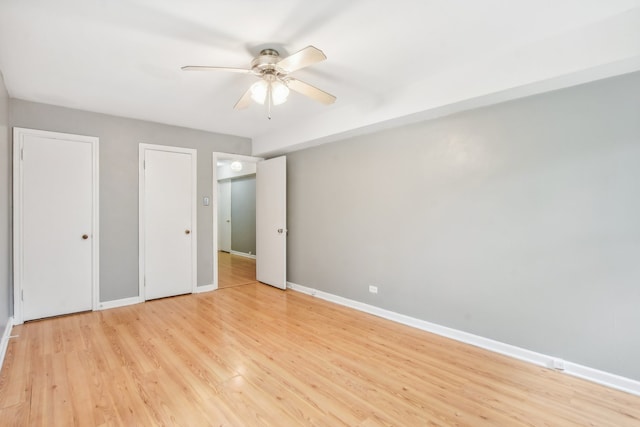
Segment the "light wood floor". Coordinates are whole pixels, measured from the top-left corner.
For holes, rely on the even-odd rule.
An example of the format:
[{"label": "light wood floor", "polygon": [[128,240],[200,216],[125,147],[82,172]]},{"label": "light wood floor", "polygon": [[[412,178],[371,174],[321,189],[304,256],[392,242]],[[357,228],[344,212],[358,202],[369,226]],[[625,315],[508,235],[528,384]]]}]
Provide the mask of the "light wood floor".
[{"label": "light wood floor", "polygon": [[256,260],[238,255],[234,255],[226,252],[218,251],[218,268],[219,272],[218,281],[218,288],[224,288],[241,285],[256,281]]},{"label": "light wood floor", "polygon": [[90,426],[94,425],[277,426],[317,425],[326,426],[421,426],[425,425],[508,426],[565,426],[569,425],[640,426],[640,398],[381,319],[292,291],[282,291],[256,282],[206,293],[157,300],[128,307],[43,320],[15,327],[11,338],[0,380],[0,425]]}]

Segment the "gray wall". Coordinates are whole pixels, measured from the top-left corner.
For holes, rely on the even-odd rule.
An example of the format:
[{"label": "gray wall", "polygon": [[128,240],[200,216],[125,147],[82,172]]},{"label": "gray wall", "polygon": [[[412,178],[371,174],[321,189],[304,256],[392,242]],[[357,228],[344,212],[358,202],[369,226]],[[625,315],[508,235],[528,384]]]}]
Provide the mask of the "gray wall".
[{"label": "gray wall", "polygon": [[[640,72],[613,78],[296,152],[288,156],[288,279],[295,283],[624,376],[640,380],[640,158]],[[380,287],[377,295],[368,293],[369,284]]]},{"label": "gray wall", "polygon": [[216,151],[240,154],[251,154],[250,139],[106,115],[19,100],[10,99],[11,126],[94,136],[100,139],[100,301],[109,301],[138,295],[138,143],[145,143],[193,148],[197,149],[198,163],[198,266],[198,286],[213,284],[212,273],[213,264],[212,241],[212,206],[202,206],[202,197],[212,195],[212,152]]},{"label": "gray wall", "polygon": [[232,222],[231,247],[233,251],[241,252],[247,254],[256,254],[256,185],[255,174],[239,178],[235,178],[231,180],[231,218]]},{"label": "gray wall", "polygon": [[0,336],[5,329],[9,318],[13,312],[12,292],[11,241],[11,157],[9,130],[9,98],[1,70],[0,73]]}]

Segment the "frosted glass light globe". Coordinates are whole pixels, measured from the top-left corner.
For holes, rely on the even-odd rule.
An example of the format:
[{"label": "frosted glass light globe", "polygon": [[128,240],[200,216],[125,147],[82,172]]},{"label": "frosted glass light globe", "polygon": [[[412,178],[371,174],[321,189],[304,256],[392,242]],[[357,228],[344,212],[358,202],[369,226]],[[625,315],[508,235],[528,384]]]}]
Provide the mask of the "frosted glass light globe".
[{"label": "frosted glass light globe", "polygon": [[286,101],[289,93],[289,89],[285,84],[278,80],[274,80],[276,81],[271,82],[272,94],[272,99],[273,105],[280,105]]},{"label": "frosted glass light globe", "polygon": [[268,83],[264,80],[260,80],[253,84],[250,89],[251,91],[251,98],[256,102],[260,104],[264,104],[266,99],[268,88]]}]

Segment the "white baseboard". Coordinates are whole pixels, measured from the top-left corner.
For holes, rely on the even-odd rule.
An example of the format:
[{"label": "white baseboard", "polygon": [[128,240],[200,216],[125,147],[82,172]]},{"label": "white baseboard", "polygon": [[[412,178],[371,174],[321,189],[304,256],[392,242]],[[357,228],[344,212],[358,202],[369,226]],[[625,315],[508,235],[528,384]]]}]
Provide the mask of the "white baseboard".
[{"label": "white baseboard", "polygon": [[256,259],[256,255],[255,254],[251,254],[235,251],[231,250],[230,253],[231,254],[240,256],[253,259]]},{"label": "white baseboard", "polygon": [[196,293],[203,293],[213,291],[217,289],[217,287],[212,284],[208,285],[200,286],[197,286],[195,291],[193,292]]},{"label": "white baseboard", "polygon": [[14,320],[13,317],[9,317],[1,338],[0,345],[0,371],[2,368],[3,364],[6,353],[8,347],[8,343],[11,335],[12,328],[14,324]]},{"label": "white baseboard", "polygon": [[[554,364],[560,360],[555,357],[539,353],[462,331],[425,321],[367,304],[293,283],[287,281],[287,287],[293,290],[313,296],[338,304],[419,329],[498,353],[544,367],[553,369]],[[606,386],[640,396],[640,381],[620,376],[567,361],[561,361],[564,365],[562,372]]]},{"label": "white baseboard", "polygon": [[[98,310],[103,310],[121,307],[132,305],[145,302],[144,300],[138,296],[133,297],[116,300],[101,302],[98,305]],[[215,290],[216,288],[212,285],[198,286],[193,293],[201,293]]]},{"label": "white baseboard", "polygon": [[103,310],[121,307],[125,306],[132,305],[144,302],[139,296],[135,296],[137,297],[133,297],[115,300],[103,302],[98,303],[98,310]]}]

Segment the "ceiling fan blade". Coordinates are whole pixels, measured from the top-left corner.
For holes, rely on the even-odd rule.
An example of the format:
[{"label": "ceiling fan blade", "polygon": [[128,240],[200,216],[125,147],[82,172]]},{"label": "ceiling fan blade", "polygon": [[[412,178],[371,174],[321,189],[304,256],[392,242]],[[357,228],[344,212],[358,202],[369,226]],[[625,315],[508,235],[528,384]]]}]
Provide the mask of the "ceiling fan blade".
[{"label": "ceiling fan blade", "polygon": [[276,65],[284,70],[288,72],[292,72],[325,60],[326,58],[325,54],[320,50],[313,46],[309,46],[279,61]]},{"label": "ceiling fan blade", "polygon": [[248,74],[252,71],[248,69],[238,68],[226,67],[204,66],[184,66],[180,68],[184,71],[224,71],[238,73],[243,73]]},{"label": "ceiling fan blade", "polygon": [[329,105],[335,102],[336,97],[309,84],[293,78],[289,78],[287,81],[287,85],[290,89],[308,97],[309,97],[326,105]]},{"label": "ceiling fan blade", "polygon": [[248,108],[251,103],[251,88],[249,88],[237,102],[234,106],[234,109],[238,110]]}]

